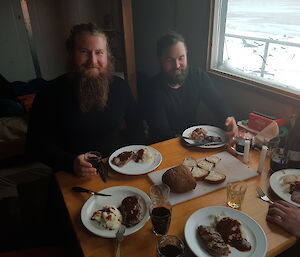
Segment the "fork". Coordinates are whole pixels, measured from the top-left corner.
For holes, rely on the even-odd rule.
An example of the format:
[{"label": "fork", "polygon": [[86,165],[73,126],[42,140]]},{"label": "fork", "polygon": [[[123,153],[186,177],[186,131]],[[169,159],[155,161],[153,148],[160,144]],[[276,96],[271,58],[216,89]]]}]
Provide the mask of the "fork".
[{"label": "fork", "polygon": [[274,203],[263,191],[260,187],[257,187],[256,190],[258,194],[260,199],[269,203],[272,204]]},{"label": "fork", "polygon": [[120,257],[120,244],[124,237],[125,227],[123,224],[121,224],[116,234],[117,244],[116,257]]}]

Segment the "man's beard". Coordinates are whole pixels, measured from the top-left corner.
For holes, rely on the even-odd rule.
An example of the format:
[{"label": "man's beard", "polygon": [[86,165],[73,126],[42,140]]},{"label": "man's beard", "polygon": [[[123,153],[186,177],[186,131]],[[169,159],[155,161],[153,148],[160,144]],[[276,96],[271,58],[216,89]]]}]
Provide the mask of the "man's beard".
[{"label": "man's beard", "polygon": [[107,67],[105,70],[101,71],[99,75],[94,77],[86,76],[83,71],[79,73],[78,88],[78,93],[79,105],[81,112],[86,113],[92,110],[104,110],[107,104],[109,92],[109,85],[112,79],[114,73],[114,69],[113,64],[109,62]]},{"label": "man's beard", "polygon": [[165,73],[166,78],[167,80],[168,86],[178,85],[176,84],[183,85],[188,74],[188,67],[184,67],[186,68],[179,68],[181,72],[180,74],[172,74]]}]

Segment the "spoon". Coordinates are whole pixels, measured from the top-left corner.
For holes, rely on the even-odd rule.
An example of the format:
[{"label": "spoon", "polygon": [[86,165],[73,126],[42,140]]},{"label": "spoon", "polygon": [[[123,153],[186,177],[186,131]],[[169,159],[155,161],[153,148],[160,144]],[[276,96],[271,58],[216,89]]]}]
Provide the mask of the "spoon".
[{"label": "spoon", "polygon": [[73,191],[78,192],[82,192],[94,195],[105,196],[111,196],[111,195],[100,193],[87,189],[80,187],[76,186],[72,188]]}]

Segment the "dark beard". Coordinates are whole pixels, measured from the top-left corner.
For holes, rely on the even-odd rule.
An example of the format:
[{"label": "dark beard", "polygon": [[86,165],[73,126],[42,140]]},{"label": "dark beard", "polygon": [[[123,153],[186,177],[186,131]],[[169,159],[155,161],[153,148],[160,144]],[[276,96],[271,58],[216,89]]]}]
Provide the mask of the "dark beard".
[{"label": "dark beard", "polygon": [[112,65],[108,65],[107,69],[96,77],[92,77],[86,76],[81,73],[79,75],[78,88],[78,92],[79,106],[82,113],[86,113],[92,110],[104,110],[107,104],[109,92],[109,85],[112,79],[114,70]]},{"label": "dark beard", "polygon": [[165,75],[168,86],[173,86],[178,84],[182,86],[183,86],[183,85],[188,74],[188,67],[184,68],[186,69],[181,69],[182,71],[182,73],[178,75],[172,76],[168,75],[170,74],[165,73]]}]

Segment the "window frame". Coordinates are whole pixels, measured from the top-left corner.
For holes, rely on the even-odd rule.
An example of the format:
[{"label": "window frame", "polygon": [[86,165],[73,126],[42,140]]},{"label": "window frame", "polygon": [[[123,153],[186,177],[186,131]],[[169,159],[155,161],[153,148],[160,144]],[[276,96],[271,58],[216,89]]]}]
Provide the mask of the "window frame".
[{"label": "window frame", "polygon": [[[271,82],[270,83],[249,78],[246,76],[242,77],[228,71],[223,71],[212,67],[212,60],[219,65],[222,63],[222,58],[223,58],[221,54],[214,54],[213,48],[215,44],[219,48],[214,52],[218,53],[220,50],[223,52],[225,36],[220,38],[220,31],[223,31],[223,35],[225,35],[225,28],[225,22],[220,22],[221,20],[225,21],[227,12],[227,4],[228,0],[211,0],[210,3],[209,33],[208,38],[208,50],[206,66],[207,71],[212,74],[216,75],[220,77],[238,82],[243,86],[247,85],[248,86],[257,88],[273,93],[297,100],[300,100],[300,91],[298,92],[292,91],[294,90],[285,89]],[[217,23],[215,19],[216,12],[221,13],[217,16],[220,17]],[[215,5],[224,6],[221,8],[217,9]],[[224,8],[223,13],[222,8]]]}]

